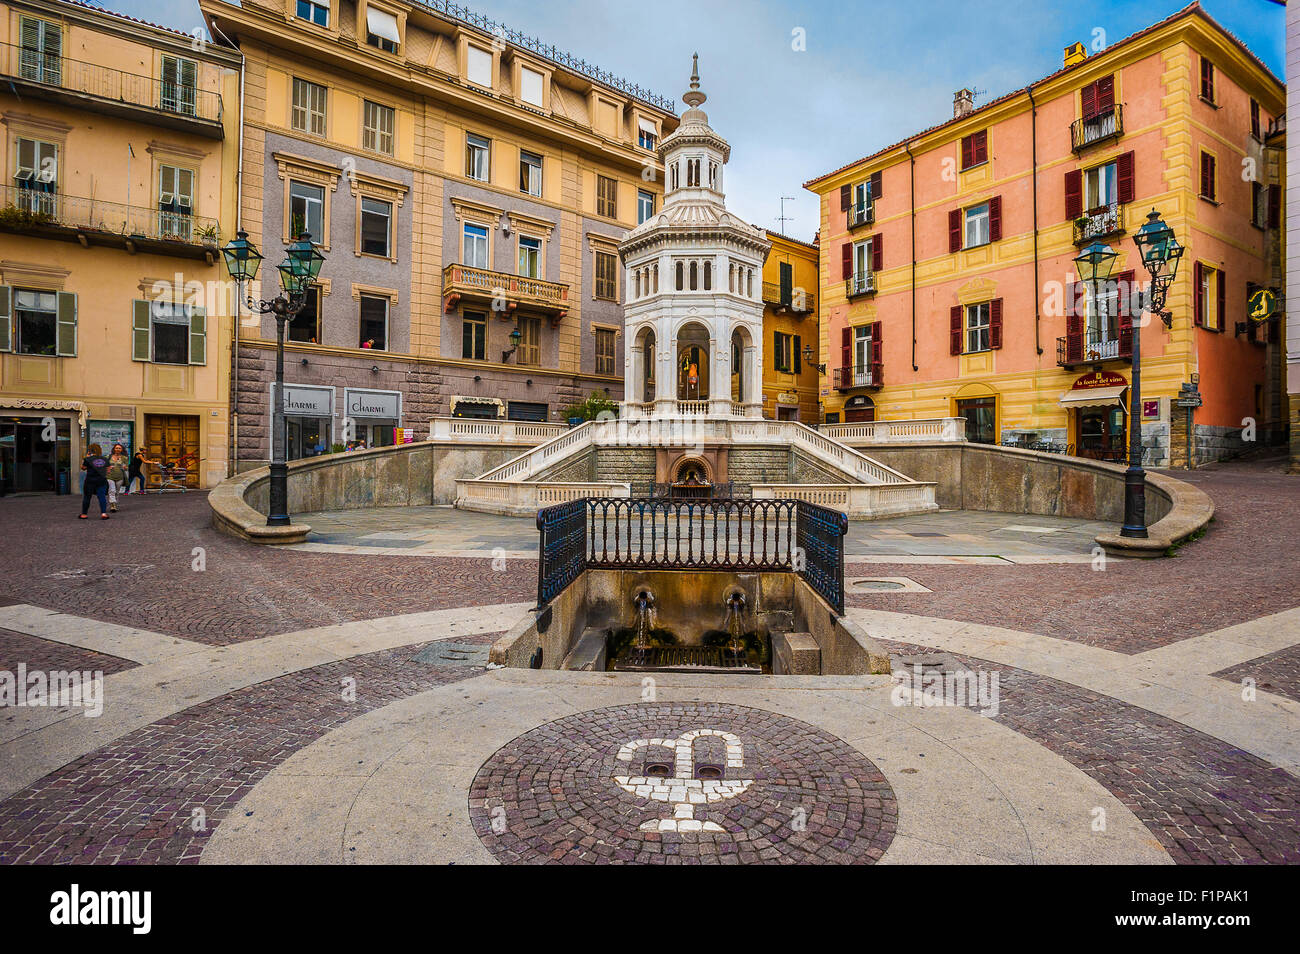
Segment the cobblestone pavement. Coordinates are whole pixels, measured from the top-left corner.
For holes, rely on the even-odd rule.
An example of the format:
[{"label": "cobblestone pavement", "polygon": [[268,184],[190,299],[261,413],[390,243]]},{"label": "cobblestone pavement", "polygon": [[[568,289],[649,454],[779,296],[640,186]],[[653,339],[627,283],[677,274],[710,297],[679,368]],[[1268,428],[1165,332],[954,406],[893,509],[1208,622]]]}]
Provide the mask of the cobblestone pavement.
[{"label": "cobblestone pavement", "polygon": [[[862,864],[878,861],[890,844],[898,821],[894,793],[878,769],[855,749],[811,725],[775,713],[736,705],[685,702],[613,707],[586,712],[541,725],[500,749],[484,763],[468,793],[474,830],[493,854],[503,862],[583,864],[616,863],[793,863]],[[698,802],[674,813],[673,801],[688,802]],[[713,734],[690,738],[702,728]]]},{"label": "cobblestone pavement", "polygon": [[[74,761],[0,803],[0,863],[194,863],[222,819],[257,782],[289,756],[338,725],[395,700],[483,672],[480,667],[427,665],[414,660],[426,643],[301,670],[179,712]],[[355,701],[343,699],[344,679],[355,680]],[[463,637],[461,642],[488,644],[494,636]]]},{"label": "cobblestone pavement", "polygon": [[[1222,741],[1154,713],[1042,675],[954,654],[959,663],[970,670],[998,671],[1000,696],[996,720],[1054,751],[1105,786],[1146,825],[1178,863],[1300,863],[1300,779]],[[927,653],[926,647],[881,639],[893,653]]]},{"label": "cobblestone pavement", "polygon": [[135,667],[135,662],[106,654],[36,637],[6,629],[0,627],[0,671],[16,672],[19,664],[25,664],[29,670],[36,669],[47,671],[97,671],[107,675]]},{"label": "cobblestone pavement", "polygon": [[1253,677],[1257,689],[1275,693],[1300,702],[1300,645],[1296,645],[1217,672],[1212,675],[1236,682]]}]

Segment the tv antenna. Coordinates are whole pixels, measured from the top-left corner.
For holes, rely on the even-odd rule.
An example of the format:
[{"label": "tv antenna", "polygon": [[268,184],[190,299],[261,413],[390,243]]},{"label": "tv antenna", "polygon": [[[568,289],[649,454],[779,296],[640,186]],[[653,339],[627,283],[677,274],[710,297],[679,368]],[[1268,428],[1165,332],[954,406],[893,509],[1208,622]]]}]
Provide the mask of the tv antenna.
[{"label": "tv antenna", "polygon": [[795,197],[784,196],[780,196],[781,208],[781,214],[776,218],[780,225],[780,232],[783,234],[788,234],[785,225],[786,221],[793,221],[794,216],[787,216],[784,211],[784,203],[787,201],[795,201]]}]

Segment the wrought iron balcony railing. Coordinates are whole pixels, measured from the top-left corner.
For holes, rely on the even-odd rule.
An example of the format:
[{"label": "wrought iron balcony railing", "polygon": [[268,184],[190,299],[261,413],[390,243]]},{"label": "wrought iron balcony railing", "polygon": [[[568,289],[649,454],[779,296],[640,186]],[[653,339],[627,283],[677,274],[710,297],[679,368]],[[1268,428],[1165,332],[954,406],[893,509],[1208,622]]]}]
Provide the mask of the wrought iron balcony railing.
[{"label": "wrought iron balcony railing", "polygon": [[805,314],[815,312],[815,296],[813,292],[797,286],[783,289],[780,283],[763,281],[762,286],[763,302],[781,309],[785,309],[795,314]]},{"label": "wrought iron balcony railing", "polygon": [[834,387],[838,390],[850,390],[856,388],[871,388],[880,387],[883,382],[883,366],[879,364],[840,367],[834,370]]},{"label": "wrought iron balcony railing", "polygon": [[874,273],[866,272],[853,274],[845,283],[847,297],[851,298],[876,292],[876,277]]},{"label": "wrought iron balcony railing", "polygon": [[557,319],[568,313],[569,284],[546,281],[532,277],[509,274],[457,263],[445,266],[443,273],[444,308],[449,311],[462,296],[484,301],[504,297],[508,312],[520,306],[546,311]]},{"label": "wrought iron balcony railing", "polygon": [[1094,145],[1123,135],[1123,121],[1122,106],[1117,104],[1112,107],[1093,116],[1073,121],[1071,125],[1072,150],[1077,153]]},{"label": "wrought iron balcony railing", "polygon": [[222,100],[219,93],[176,82],[169,82],[93,63],[81,61],[11,44],[0,44],[0,70],[13,80],[34,84],[47,90],[88,96],[103,102],[157,111],[167,116],[218,123],[222,120]]},{"label": "wrought iron balcony railing", "polygon": [[1092,330],[1058,338],[1058,366],[1070,368],[1080,365],[1110,361],[1130,361],[1132,356],[1132,335],[1129,329],[1115,332]]},{"label": "wrought iron balcony railing", "polygon": [[1123,232],[1123,224],[1122,205],[1113,204],[1085,213],[1073,222],[1073,241],[1076,246],[1081,246],[1103,238]]},{"label": "wrought iron balcony railing", "polygon": [[855,203],[850,206],[847,212],[847,226],[850,230],[865,225],[874,223],[874,203]]},{"label": "wrought iron balcony railing", "polygon": [[62,194],[25,186],[2,186],[0,190],[0,229],[16,232],[67,230],[70,234],[90,237],[169,243],[197,248],[216,249],[221,243],[219,220],[172,210],[162,210]]}]

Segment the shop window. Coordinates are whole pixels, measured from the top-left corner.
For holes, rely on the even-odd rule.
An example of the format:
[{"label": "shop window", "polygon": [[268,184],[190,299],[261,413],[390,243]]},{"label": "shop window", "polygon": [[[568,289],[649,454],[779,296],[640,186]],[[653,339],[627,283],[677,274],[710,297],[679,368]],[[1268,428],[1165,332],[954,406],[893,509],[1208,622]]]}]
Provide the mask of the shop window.
[{"label": "shop window", "polygon": [[517,421],[542,422],[547,421],[548,405],[542,403],[510,401],[507,407],[507,419]]},{"label": "shop window", "polygon": [[996,442],[996,397],[984,397],[973,399],[957,400],[957,416],[966,418],[966,437],[969,442],[991,444]]}]

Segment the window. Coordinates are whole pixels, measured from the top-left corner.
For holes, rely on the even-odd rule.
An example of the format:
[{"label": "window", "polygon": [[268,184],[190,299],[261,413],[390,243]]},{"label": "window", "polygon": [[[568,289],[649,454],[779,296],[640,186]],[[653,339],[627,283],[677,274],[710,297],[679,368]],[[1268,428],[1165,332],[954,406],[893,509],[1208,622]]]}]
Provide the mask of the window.
[{"label": "window", "polygon": [[964,248],[971,248],[990,243],[990,226],[989,203],[983,203],[965,210]]},{"label": "window", "polygon": [[871,205],[871,198],[869,182],[865,181],[853,186],[851,210],[854,214],[855,219],[860,219],[864,217],[867,210]]},{"label": "window", "polygon": [[638,144],[641,148],[652,151],[656,149],[657,143],[657,134],[653,122],[645,119],[640,119],[638,123]]},{"label": "window", "polygon": [[961,142],[961,167],[963,171],[987,161],[987,131],[979,131],[963,138]]},{"label": "window", "polygon": [[367,26],[366,41],[369,45],[389,53],[397,53],[400,38],[397,19],[395,15],[368,5],[366,11]]},{"label": "window", "polygon": [[196,114],[197,86],[197,63],[190,60],[164,55],[161,59],[161,108],[168,111],[192,116]]},{"label": "window", "polygon": [[473,134],[468,134],[466,150],[466,177],[482,181],[489,181],[490,175],[489,169],[490,141],[486,138]]},{"label": "window", "polygon": [[521,66],[520,71],[520,99],[527,104],[539,108],[543,108],[544,74],[529,68]]},{"label": "window", "polygon": [[638,190],[638,225],[644,222],[655,215],[655,198],[654,194],[643,190]]},{"label": "window", "polygon": [[774,331],[773,337],[774,351],[773,359],[775,370],[779,372],[797,374],[801,372],[800,337],[793,335]]},{"label": "window", "polygon": [[466,68],[468,81],[486,88],[492,88],[492,53],[469,44],[467,48]]},{"label": "window", "polygon": [[391,156],[394,151],[394,136],[395,114],[393,108],[369,101],[364,101],[362,144],[365,149]]},{"label": "window", "polygon": [[679,165],[675,163],[669,168],[669,185],[670,191],[679,188]]},{"label": "window", "polygon": [[189,305],[157,301],[152,301],[150,305],[152,348],[151,360],[155,363],[166,364],[190,364],[189,348],[191,309]]},{"label": "window", "polygon": [[1196,297],[1194,304],[1194,325],[1213,331],[1221,331],[1225,328],[1224,321],[1225,297],[1223,272],[1197,262],[1195,266],[1194,288]]},{"label": "window", "polygon": [[708,180],[709,184],[709,188],[717,190],[718,163],[714,161],[709,161],[709,175]]},{"label": "window", "polygon": [[304,294],[304,308],[289,320],[287,330],[287,340],[315,344],[321,342],[320,316],[320,297],[321,291],[319,286],[313,286]]},{"label": "window", "polygon": [[985,302],[966,306],[966,352],[970,353],[990,350],[990,303]]},{"label": "window", "polygon": [[1261,140],[1261,119],[1259,103],[1252,98],[1250,101],[1250,113],[1251,135],[1257,140]]},{"label": "window", "polygon": [[15,186],[16,184],[15,205],[24,211],[36,214],[55,215],[57,211],[58,148],[56,144],[18,137],[16,141]]},{"label": "window", "polygon": [[321,2],[321,0],[297,0],[296,9],[296,14],[298,18],[306,20],[320,26],[329,27],[330,6],[329,2]]},{"label": "window", "polygon": [[872,383],[870,376],[872,360],[872,342],[870,325],[862,325],[854,327],[853,344],[853,386],[868,386]]},{"label": "window", "polygon": [[486,350],[486,333],[487,325],[485,313],[467,311],[463,314],[462,327],[462,358],[468,360],[485,360]]},{"label": "window", "polygon": [[1109,163],[1084,172],[1084,186],[1085,208],[1089,212],[1109,208],[1118,202],[1117,178],[1117,163]]},{"label": "window", "polygon": [[464,226],[463,247],[463,264],[474,267],[484,269],[489,268],[488,242],[488,228],[483,226],[467,224]]},{"label": "window", "polygon": [[379,256],[387,258],[391,256],[391,234],[392,204],[386,201],[367,198],[361,198],[361,222],[360,229],[361,253]]},{"label": "window", "polygon": [[295,238],[305,232],[309,233],[316,244],[325,244],[323,221],[324,213],[324,187],[296,181],[290,181],[290,237]]},{"label": "window", "polygon": [[538,197],[542,196],[542,179],[543,161],[541,156],[521,150],[520,157],[520,192],[526,194]]},{"label": "window", "polygon": [[520,365],[535,366],[540,365],[540,319],[533,317],[518,319],[517,326],[521,336],[520,342],[516,355],[516,363]]},{"label": "window", "polygon": [[1202,99],[1211,104],[1215,104],[1215,70],[1213,64],[1206,57],[1201,57],[1200,64],[1200,95]]},{"label": "window", "polygon": [[20,20],[21,47],[20,58],[20,75],[25,80],[56,85],[61,84],[61,28],[56,24],[24,15]]},{"label": "window", "polygon": [[159,168],[159,233],[164,237],[176,237],[189,242],[192,237],[192,227],[194,172],[189,169],[162,164]]},{"label": "window", "polygon": [[320,136],[327,135],[326,113],[327,103],[327,90],[324,86],[297,78],[293,78],[291,124],[293,129]]},{"label": "window", "polygon": [[14,328],[18,339],[14,343],[14,351],[21,354],[54,356],[57,352],[57,293],[37,291],[14,289]]},{"label": "window", "polygon": [[616,218],[616,206],[617,184],[615,179],[597,175],[597,214],[610,218]]},{"label": "window", "polygon": [[379,296],[360,295],[359,346],[364,349],[387,350],[387,325],[390,300]]},{"label": "window", "polygon": [[687,161],[687,187],[698,187],[700,184],[700,178],[701,160],[698,158],[689,158]]},{"label": "window", "polygon": [[1208,153],[1201,152],[1201,169],[1200,196],[1210,201],[1216,201],[1216,158]]},{"label": "window", "polygon": [[1112,280],[1099,289],[1089,282],[1086,291],[1086,307],[1087,341],[1090,347],[1097,344],[1117,341],[1119,337],[1120,285],[1118,281]]},{"label": "window", "polygon": [[966,439],[973,443],[994,444],[996,429],[996,398],[992,397],[957,400],[957,416],[966,419]]},{"label": "window", "polygon": [[595,283],[594,294],[596,298],[613,301],[617,301],[618,284],[617,277],[617,255],[603,252],[595,252]]},{"label": "window", "polygon": [[616,331],[609,329],[595,329],[595,374],[614,375],[616,371],[615,349],[616,345]]},{"label": "window", "polygon": [[519,260],[518,275],[535,278],[540,278],[540,260],[542,241],[536,238],[519,236]]}]

